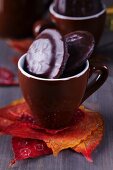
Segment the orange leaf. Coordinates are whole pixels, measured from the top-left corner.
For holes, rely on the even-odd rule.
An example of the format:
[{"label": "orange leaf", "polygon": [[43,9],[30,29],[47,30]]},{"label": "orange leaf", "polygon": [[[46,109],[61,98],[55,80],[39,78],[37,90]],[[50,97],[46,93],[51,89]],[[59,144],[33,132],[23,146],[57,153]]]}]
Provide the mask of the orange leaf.
[{"label": "orange leaf", "polygon": [[79,145],[74,148],[73,148],[76,152],[81,153],[85,156],[88,161],[93,162],[92,158],[91,157],[92,152],[94,151],[101,141],[103,136],[103,126],[100,126],[97,128],[98,129],[93,132],[92,133],[90,136],[88,136],[86,140],[82,141]]},{"label": "orange leaf", "polygon": [[41,140],[45,142],[49,148],[51,148],[55,157],[61,151],[65,149],[71,148],[78,152],[82,153],[86,158],[90,160],[90,156],[92,152],[100,142],[102,138],[103,132],[103,121],[99,113],[93,112],[84,108],[84,106],[81,106],[75,114],[74,120],[74,124],[72,124],[68,127],[59,131],[50,130],[44,129],[37,125],[32,119],[31,114],[30,116],[30,111],[25,101],[20,100],[20,101],[13,102],[13,105],[8,106],[5,108],[0,109],[0,118],[2,121],[2,117],[3,118],[13,122],[9,123],[6,127],[6,124],[4,128],[4,125],[0,124],[0,128],[2,133],[22,138],[28,138]]},{"label": "orange leaf", "polygon": [[[83,142],[86,143],[84,142],[88,143],[89,142],[88,137],[91,137],[90,144],[92,146],[91,151],[92,151],[94,147],[94,143],[92,133],[97,131],[100,126],[103,130],[103,121],[98,113],[91,112],[84,110],[85,111],[85,115],[83,120],[77,125],[74,126],[69,129],[62,131],[62,132],[43,140],[47,143],[47,146],[53,150],[53,154],[56,156],[61,150],[69,148],[76,148],[77,146],[82,148],[83,144]],[[101,137],[102,139],[102,131],[101,134],[97,140],[96,144],[99,143]],[[78,151],[77,148],[76,151]],[[93,140],[93,145],[92,143]],[[88,149],[90,149],[89,147]]]}]

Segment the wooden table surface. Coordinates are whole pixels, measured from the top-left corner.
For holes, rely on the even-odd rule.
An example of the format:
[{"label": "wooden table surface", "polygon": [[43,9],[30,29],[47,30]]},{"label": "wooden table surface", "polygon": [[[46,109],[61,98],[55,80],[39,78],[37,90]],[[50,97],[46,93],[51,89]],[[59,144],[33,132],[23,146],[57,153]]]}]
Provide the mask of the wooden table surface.
[{"label": "wooden table surface", "polygon": [[[83,156],[79,154],[72,152],[68,150],[61,152],[57,158],[55,158],[51,155],[52,156],[47,156],[36,159],[21,161],[15,165],[13,169],[16,170],[112,170],[113,168],[113,44],[107,46],[106,45],[98,50],[99,56],[95,57],[95,61],[100,64],[102,63],[106,64],[109,68],[109,76],[105,84],[94,94],[85,102],[85,105],[89,108],[101,113],[103,116],[105,123],[105,134],[102,142],[100,146],[94,151],[93,156],[94,163],[91,163],[87,162]],[[0,170],[7,170],[8,168],[8,163],[11,159],[13,156],[11,145],[11,138],[6,136],[0,136]],[[9,103],[15,99],[22,97],[21,91],[19,87],[9,87],[11,88],[4,87],[0,87],[0,107],[7,105]],[[11,57],[15,55],[15,52],[11,49],[8,46],[4,41],[0,41],[0,66],[6,66],[16,72],[17,70],[16,66],[14,66],[11,62]],[[111,41],[113,41],[113,32],[111,32],[107,30],[105,30],[104,34],[101,41],[100,46],[107,43]],[[108,4],[113,3],[113,0],[107,2]]]}]

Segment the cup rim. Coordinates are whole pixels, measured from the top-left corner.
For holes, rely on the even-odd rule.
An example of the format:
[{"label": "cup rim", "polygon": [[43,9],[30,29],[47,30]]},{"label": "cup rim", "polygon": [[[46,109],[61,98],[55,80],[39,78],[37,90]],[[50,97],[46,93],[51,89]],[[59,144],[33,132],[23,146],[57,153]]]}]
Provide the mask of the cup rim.
[{"label": "cup rim", "polygon": [[54,6],[56,4],[52,3],[49,8],[50,15],[51,13],[53,15],[57,18],[67,20],[75,20],[73,21],[78,20],[87,20],[100,17],[102,14],[106,12],[106,7],[104,3],[103,5],[103,10],[102,10],[98,13],[94,15],[83,17],[74,17],[66,16],[59,14],[56,12],[55,13]]},{"label": "cup rim", "polygon": [[21,73],[27,77],[30,78],[37,80],[48,81],[48,82],[52,81],[50,82],[60,81],[64,81],[76,78],[80,77],[86,73],[89,68],[89,62],[87,59],[86,64],[86,65],[84,69],[79,73],[73,76],[65,78],[55,79],[47,79],[34,76],[26,72],[23,68],[24,63],[25,59],[27,53],[25,54],[21,57],[20,58],[18,62],[18,68]]}]

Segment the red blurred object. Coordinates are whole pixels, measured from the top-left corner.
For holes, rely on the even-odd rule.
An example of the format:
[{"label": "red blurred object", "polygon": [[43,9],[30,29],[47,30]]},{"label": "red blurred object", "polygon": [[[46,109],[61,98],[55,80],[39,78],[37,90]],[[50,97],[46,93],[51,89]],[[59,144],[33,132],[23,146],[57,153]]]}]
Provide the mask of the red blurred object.
[{"label": "red blurred object", "polygon": [[20,57],[18,56],[12,56],[11,60],[15,66],[16,65],[17,65]]},{"label": "red blurred object", "polygon": [[34,39],[29,38],[28,39],[16,40],[9,40],[7,41],[8,45],[16,51],[22,54],[26,53],[27,52],[30,45],[32,44],[33,40]]},{"label": "red blurred object", "polygon": [[17,81],[13,72],[3,67],[1,68],[0,69],[0,86],[15,86],[19,85],[18,80]]}]

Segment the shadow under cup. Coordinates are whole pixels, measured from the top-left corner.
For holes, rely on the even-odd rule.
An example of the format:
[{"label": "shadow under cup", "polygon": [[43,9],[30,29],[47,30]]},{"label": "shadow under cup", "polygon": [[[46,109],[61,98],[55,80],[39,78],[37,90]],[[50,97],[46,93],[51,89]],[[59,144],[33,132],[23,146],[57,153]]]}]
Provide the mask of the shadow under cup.
[{"label": "shadow under cup", "polygon": [[[107,69],[108,68],[103,67],[103,72],[100,68],[97,70],[101,70],[101,73],[98,73],[97,79],[93,82],[87,94],[85,94],[89,76],[89,62],[87,61],[84,66],[83,70],[75,76],[61,79],[45,79],[36,77],[29,74],[24,70],[24,65],[26,54],[25,55],[21,57],[18,63],[19,77],[20,85],[25,99],[29,106],[34,117],[42,127],[50,129],[58,129],[63,128],[69,125],[76,111],[82,102],[84,100],[88,97],[96,90],[101,86],[106,79],[108,74]],[[96,88],[93,87],[95,86]]]},{"label": "shadow under cup", "polygon": [[98,13],[97,14],[85,17],[72,17],[64,16],[55,12],[54,8],[54,4],[53,3],[50,7],[49,12],[50,10],[50,16],[52,20],[56,25],[59,30],[64,35],[74,31],[80,30],[84,31],[88,31],[88,32],[92,33],[95,39],[96,45],[98,44],[103,32],[105,24],[106,16],[106,9],[104,5],[103,6],[103,10]]}]

